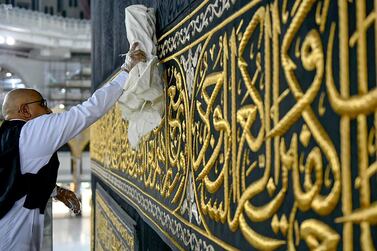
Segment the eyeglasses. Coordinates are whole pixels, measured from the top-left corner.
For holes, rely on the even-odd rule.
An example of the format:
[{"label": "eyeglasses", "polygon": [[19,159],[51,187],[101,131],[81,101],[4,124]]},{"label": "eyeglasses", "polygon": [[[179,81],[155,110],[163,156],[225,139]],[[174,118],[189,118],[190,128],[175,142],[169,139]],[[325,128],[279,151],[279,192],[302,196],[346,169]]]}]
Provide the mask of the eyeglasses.
[{"label": "eyeglasses", "polygon": [[39,104],[43,107],[47,107],[47,100],[46,99],[42,99],[40,100],[31,102],[25,103],[22,105],[26,105],[34,103],[41,103]]}]

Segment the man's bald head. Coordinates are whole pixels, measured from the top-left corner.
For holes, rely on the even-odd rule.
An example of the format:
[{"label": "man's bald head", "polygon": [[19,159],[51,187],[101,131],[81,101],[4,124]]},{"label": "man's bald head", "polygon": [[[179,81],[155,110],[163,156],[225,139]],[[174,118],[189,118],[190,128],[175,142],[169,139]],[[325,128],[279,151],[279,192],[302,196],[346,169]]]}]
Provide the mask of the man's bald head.
[{"label": "man's bald head", "polygon": [[2,112],[4,117],[6,120],[15,119],[25,119],[21,113],[20,115],[20,110],[23,104],[40,100],[42,100],[42,95],[37,91],[33,89],[22,88],[20,89],[15,89],[7,93],[4,100],[2,108]]}]

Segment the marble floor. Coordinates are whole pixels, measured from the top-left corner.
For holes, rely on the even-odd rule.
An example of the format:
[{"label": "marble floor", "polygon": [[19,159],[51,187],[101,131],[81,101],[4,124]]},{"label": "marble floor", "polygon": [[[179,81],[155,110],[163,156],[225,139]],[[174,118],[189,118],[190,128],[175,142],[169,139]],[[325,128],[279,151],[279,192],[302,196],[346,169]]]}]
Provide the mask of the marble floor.
[{"label": "marble floor", "polygon": [[60,218],[54,219],[53,226],[53,251],[90,251],[90,217],[70,217],[68,218]]},{"label": "marble floor", "polygon": [[84,184],[81,186],[82,204],[82,216],[74,216],[64,204],[60,202],[56,201],[53,202],[53,251],[90,251],[90,218],[91,206],[90,208],[91,193],[90,186]]}]

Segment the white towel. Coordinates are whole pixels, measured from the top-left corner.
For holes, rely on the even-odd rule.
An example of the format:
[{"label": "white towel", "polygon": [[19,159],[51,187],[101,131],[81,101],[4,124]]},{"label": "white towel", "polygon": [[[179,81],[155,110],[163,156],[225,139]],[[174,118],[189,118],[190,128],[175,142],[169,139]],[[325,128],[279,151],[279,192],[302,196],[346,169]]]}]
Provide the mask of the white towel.
[{"label": "white towel", "polygon": [[119,100],[123,118],[129,122],[128,133],[128,137],[131,147],[135,149],[138,145],[141,138],[158,126],[161,122],[164,109],[164,99],[161,75],[158,68],[158,59],[156,55],[155,15],[153,9],[142,5],[131,5],[125,9],[125,22],[127,33],[127,38],[131,46],[135,42],[139,43],[138,48],[146,52],[147,62],[139,62],[129,73],[129,77],[124,86],[124,91]]}]

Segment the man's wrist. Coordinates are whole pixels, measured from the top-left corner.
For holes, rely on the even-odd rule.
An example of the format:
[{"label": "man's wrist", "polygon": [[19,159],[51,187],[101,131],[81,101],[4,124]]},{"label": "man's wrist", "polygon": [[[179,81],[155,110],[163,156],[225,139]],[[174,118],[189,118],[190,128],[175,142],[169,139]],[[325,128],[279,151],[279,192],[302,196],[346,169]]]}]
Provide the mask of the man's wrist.
[{"label": "man's wrist", "polygon": [[112,82],[116,82],[117,84],[123,88],[123,87],[128,76],[128,73],[126,71],[122,70],[112,81]]}]

